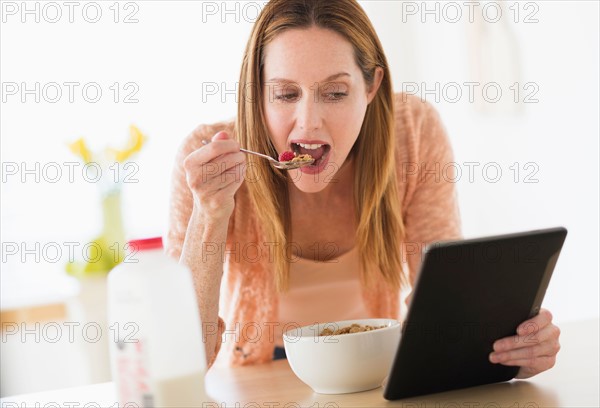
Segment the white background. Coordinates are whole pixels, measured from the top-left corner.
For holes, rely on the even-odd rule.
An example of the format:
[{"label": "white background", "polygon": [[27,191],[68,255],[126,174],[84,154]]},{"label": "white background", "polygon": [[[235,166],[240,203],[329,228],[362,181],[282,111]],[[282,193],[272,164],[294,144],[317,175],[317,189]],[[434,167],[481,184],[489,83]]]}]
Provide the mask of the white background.
[{"label": "white background", "polygon": [[[176,149],[182,139],[197,125],[234,117],[235,111],[235,88],[245,44],[261,2],[140,1],[116,4],[120,12],[115,24],[114,2],[97,2],[103,16],[94,24],[95,10],[80,2],[69,22],[69,8],[58,2],[63,17],[55,23],[56,8],[45,7],[46,2],[27,2],[29,9],[40,8],[40,22],[35,22],[35,15],[21,15],[22,3],[2,1],[0,73],[2,84],[15,83],[33,89],[35,84],[79,82],[71,104],[65,86],[59,102],[34,101],[34,95],[4,94],[1,107],[2,211],[2,242],[46,243],[71,241],[86,242],[102,227],[97,185],[86,182],[79,172],[71,183],[65,171],[59,183],[5,174],[5,163],[47,164],[78,161],[67,149],[67,143],[83,135],[95,150],[121,145],[127,140],[129,124],[134,123],[149,136],[149,142],[135,159],[139,167],[138,182],[124,185],[126,230],[129,238],[164,234],[167,224],[170,174]],[[498,103],[485,102],[479,85],[472,103],[464,87],[461,100],[452,103],[450,96],[417,93],[438,108],[451,139],[457,163],[462,166],[463,176],[457,181],[464,235],[471,237],[563,225],[570,231],[544,303],[554,314],[558,322],[599,316],[598,245],[598,91],[599,7],[597,1],[566,1],[504,2],[502,18],[493,24],[494,10],[475,7],[473,22],[469,21],[468,9],[457,2],[463,18],[452,24],[457,8],[450,8],[447,2],[427,2],[429,11],[438,5],[438,23],[435,14],[423,14],[422,2],[362,2],[380,36],[390,64],[396,91],[418,84],[420,89],[470,81],[499,83],[504,94]],[[25,263],[15,256],[2,261],[2,299],[13,304],[50,288],[57,291],[69,283],[64,277],[64,263],[35,262],[30,256]],[[84,83],[99,83],[103,93],[98,103],[86,102],[81,92]],[[124,83],[135,82],[137,103],[124,103]],[[485,163],[496,163],[503,171],[497,182],[492,182],[495,172],[481,173]],[[466,162],[480,162],[469,181]],[[122,90],[116,104],[111,86],[117,82]],[[516,82],[521,90],[516,104],[510,86]],[[20,9],[14,16],[6,12],[9,2]],[[534,89],[536,103],[522,101]],[[215,84],[219,91],[214,95],[206,94]],[[511,168],[516,161],[520,170],[517,176]],[[138,22],[124,23],[127,15]],[[530,181],[525,176],[536,170]]]}]

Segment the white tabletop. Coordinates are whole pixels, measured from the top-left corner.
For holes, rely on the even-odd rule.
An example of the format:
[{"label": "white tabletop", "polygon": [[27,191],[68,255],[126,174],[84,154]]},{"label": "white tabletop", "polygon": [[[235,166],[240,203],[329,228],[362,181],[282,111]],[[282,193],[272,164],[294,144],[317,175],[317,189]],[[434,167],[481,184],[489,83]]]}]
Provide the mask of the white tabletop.
[{"label": "white tabletop", "polygon": [[[599,388],[599,321],[597,319],[561,324],[561,349],[556,366],[552,369],[525,381],[520,380],[459,390],[392,402],[383,399],[381,388],[361,393],[338,395],[318,395],[294,376],[285,359],[273,363],[241,367],[213,367],[209,372],[206,379],[207,390],[215,402],[206,406],[270,407],[297,406],[342,407],[346,406],[423,407],[501,407],[524,408],[553,407],[600,407]],[[67,407],[118,407],[114,384],[110,382],[88,386],[8,397],[0,400],[0,408],[44,407],[48,408]]]}]

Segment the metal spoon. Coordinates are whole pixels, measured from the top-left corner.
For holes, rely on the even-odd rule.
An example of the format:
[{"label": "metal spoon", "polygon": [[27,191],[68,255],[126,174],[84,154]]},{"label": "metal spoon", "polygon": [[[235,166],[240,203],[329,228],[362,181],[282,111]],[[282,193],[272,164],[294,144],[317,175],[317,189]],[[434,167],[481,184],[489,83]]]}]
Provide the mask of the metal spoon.
[{"label": "metal spoon", "polygon": [[[294,162],[290,161],[284,162],[279,161],[267,155],[252,151],[241,148],[240,147],[240,151],[248,154],[252,154],[268,160],[271,165],[272,166],[278,169],[287,170],[291,170],[299,168],[313,163],[314,159],[307,161],[298,161]],[[211,143],[205,140],[202,140],[202,144],[206,145]]]}]

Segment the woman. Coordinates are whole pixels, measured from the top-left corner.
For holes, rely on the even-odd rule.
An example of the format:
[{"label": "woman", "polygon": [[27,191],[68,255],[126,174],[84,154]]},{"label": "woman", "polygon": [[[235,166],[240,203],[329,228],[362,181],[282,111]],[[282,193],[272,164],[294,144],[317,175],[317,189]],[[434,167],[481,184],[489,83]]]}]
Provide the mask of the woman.
[{"label": "woman", "polygon": [[[224,336],[230,346],[226,352],[234,365],[271,361],[280,349],[283,329],[319,321],[354,319],[366,316],[400,318],[400,290],[415,282],[422,245],[439,240],[460,238],[460,224],[452,173],[439,174],[439,170],[452,161],[452,151],[436,112],[428,105],[402,94],[393,94],[387,62],[377,36],[365,13],[354,0],[319,1],[293,0],[272,0],[263,10],[254,27],[245,52],[240,79],[237,122],[198,127],[184,142],[178,154],[174,175],[167,252],[192,269],[204,330],[207,361],[212,365]],[[525,343],[522,336],[497,340],[491,362],[521,366],[518,377],[525,378],[552,367],[558,348],[559,329],[551,323],[551,313],[544,311],[519,327],[520,336],[532,325],[538,328],[537,344]],[[276,157],[284,151],[311,154],[316,160],[312,166],[287,172],[272,169],[265,160],[240,153],[240,146]],[[220,299],[220,286],[224,276],[224,299]],[[228,322],[227,332],[222,317]]]}]

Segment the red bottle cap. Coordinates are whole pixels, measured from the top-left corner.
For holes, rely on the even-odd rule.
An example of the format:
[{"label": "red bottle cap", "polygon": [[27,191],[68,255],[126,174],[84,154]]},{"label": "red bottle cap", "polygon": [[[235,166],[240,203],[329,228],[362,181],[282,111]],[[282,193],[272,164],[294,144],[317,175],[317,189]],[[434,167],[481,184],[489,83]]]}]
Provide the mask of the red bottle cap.
[{"label": "red bottle cap", "polygon": [[158,249],[163,249],[162,237],[154,237],[152,238],[132,240],[128,242],[130,250],[136,251],[140,251]]}]

